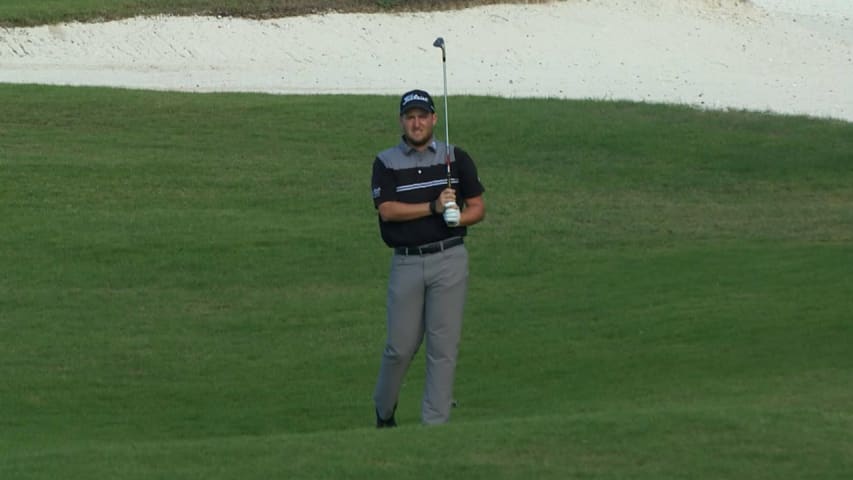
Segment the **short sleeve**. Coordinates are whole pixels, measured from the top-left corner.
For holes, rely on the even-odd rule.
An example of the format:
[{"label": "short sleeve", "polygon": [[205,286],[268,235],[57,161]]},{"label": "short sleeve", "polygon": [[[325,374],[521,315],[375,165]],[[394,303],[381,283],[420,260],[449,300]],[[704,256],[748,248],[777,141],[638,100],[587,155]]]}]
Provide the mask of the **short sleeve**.
[{"label": "short sleeve", "polygon": [[457,164],[459,183],[459,188],[463,198],[470,198],[477,197],[486,191],[480,180],[476,166],[469,154],[459,147],[455,147],[454,154]]},{"label": "short sleeve", "polygon": [[381,203],[388,201],[392,201],[396,199],[396,194],[395,190],[396,184],[393,170],[385,166],[383,162],[378,157],[374,160],[372,174],[372,191],[374,206],[378,208]]}]

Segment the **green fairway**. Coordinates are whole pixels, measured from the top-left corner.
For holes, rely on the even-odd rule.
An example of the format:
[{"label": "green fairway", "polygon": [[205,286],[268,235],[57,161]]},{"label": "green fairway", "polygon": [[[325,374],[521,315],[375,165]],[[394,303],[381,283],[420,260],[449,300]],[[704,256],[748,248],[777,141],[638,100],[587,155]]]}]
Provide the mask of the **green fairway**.
[{"label": "green fairway", "polygon": [[162,93],[106,89],[0,85],[0,212],[3,220],[0,259],[0,479],[422,478],[745,479],[846,479],[853,470],[853,273],[853,123],[630,103],[452,97],[452,138],[475,157],[486,189],[487,218],[470,230],[471,278],[456,389],[459,405],[449,426],[434,428],[418,426],[423,373],[420,355],[406,380],[395,431],[374,430],[371,395],[383,343],[385,282],[391,254],[380,239],[370,193],[370,170],[375,153],[397,141],[396,97]]}]

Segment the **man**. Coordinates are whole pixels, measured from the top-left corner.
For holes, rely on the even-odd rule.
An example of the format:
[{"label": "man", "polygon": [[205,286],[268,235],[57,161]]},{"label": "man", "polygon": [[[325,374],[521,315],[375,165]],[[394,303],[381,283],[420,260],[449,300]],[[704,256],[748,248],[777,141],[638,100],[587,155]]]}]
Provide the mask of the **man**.
[{"label": "man", "polygon": [[[463,242],[468,227],[484,219],[483,187],[479,180],[474,162],[464,150],[435,140],[433,133],[437,120],[433,99],[426,91],[414,90],[404,94],[400,100],[399,119],[403,138],[398,145],[379,153],[373,164],[372,183],[374,204],[378,211],[381,237],[388,246],[394,249],[387,291],[387,336],[374,396],[377,424],[379,428],[396,426],[395,413],[403,378],[422,341],[426,340],[426,378],[421,410],[422,423],[428,425],[446,423],[449,419],[452,400],[452,393],[468,276],[468,254]],[[447,174],[446,155],[449,151],[451,172]]]}]

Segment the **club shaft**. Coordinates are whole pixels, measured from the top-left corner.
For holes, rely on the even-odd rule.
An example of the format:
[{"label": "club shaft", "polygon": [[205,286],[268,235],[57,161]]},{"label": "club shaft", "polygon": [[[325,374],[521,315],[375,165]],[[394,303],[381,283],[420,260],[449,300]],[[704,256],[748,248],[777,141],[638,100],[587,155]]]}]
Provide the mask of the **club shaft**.
[{"label": "club shaft", "polygon": [[449,132],[448,109],[447,73],[446,62],[446,57],[444,48],[442,48],[443,77],[444,83],[444,99],[445,131],[445,140],[446,144],[445,151],[445,158],[447,173],[447,178],[448,188],[452,188],[450,152]]}]

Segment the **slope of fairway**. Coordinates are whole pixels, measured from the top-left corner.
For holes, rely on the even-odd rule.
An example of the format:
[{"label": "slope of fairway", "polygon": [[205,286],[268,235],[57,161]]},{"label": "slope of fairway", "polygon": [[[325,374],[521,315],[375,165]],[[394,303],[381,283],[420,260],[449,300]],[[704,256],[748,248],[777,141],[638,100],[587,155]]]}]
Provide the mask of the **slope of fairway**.
[{"label": "slope of fairway", "polygon": [[454,138],[476,158],[486,190],[487,219],[470,230],[471,278],[452,423],[436,429],[418,426],[423,357],[418,356],[400,398],[399,430],[373,430],[371,394],[384,335],[384,289],[390,254],[379,238],[368,184],[374,153],[396,141],[396,97],[161,93],[108,89],[0,86],[0,185],[3,226],[0,248],[0,478],[437,478],[844,478],[853,470],[852,279],[853,251],[853,129],[851,123],[637,104],[455,97]]}]

